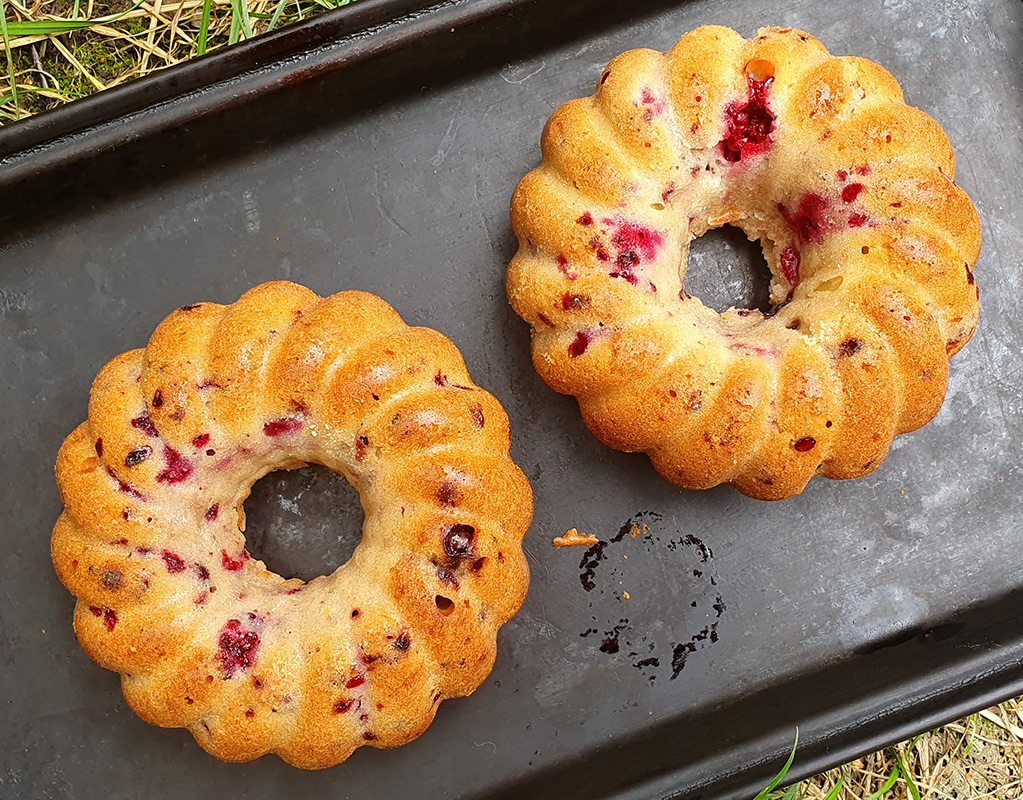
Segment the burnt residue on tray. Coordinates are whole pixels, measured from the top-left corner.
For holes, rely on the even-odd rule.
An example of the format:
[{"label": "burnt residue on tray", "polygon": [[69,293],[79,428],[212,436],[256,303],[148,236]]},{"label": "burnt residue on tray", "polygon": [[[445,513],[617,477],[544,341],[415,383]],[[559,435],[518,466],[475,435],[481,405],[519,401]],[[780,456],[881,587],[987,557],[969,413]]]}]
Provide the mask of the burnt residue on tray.
[{"label": "burnt residue on tray", "polygon": [[[582,589],[594,597],[589,604],[592,622],[579,636],[599,640],[596,651],[615,658],[626,659],[652,682],[664,674],[672,681],[683,671],[690,655],[718,641],[718,626],[726,609],[713,568],[713,550],[694,534],[677,530],[656,511],[641,511],[628,519],[611,538],[599,541],[584,552],[579,565]],[[664,603],[665,595],[677,599],[674,605]],[[655,586],[663,581],[669,586]]]}]

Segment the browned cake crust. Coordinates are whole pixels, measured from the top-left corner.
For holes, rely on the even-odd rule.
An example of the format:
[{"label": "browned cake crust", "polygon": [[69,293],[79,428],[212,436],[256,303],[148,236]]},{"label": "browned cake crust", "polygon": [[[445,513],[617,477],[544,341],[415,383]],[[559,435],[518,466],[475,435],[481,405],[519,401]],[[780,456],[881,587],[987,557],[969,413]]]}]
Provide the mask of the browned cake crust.
[{"label": "browned cake crust", "polygon": [[[178,309],[158,326],[147,348],[124,353],[106,364],[93,384],[88,419],[65,440],[55,468],[65,508],[52,534],[52,559],[61,580],[78,598],[73,625],[82,647],[99,665],[122,673],[122,688],[131,707],[150,724],[188,728],[202,747],[224,761],[246,761],[272,751],[299,768],[324,768],[346,759],[358,746],[391,747],[408,742],[427,729],[441,700],[471,694],[494,666],[497,630],[522,606],[529,574],[520,543],[533,514],[530,484],[510,459],[508,418],[496,399],[472,383],[456,346],[435,330],[407,327],[392,308],[374,295],[349,290],[325,299],[294,283],[277,282],[255,287],[230,306],[202,303]],[[243,502],[256,479],[273,470],[303,466],[306,461],[325,464],[358,489],[365,514],[364,538],[350,560],[333,574],[304,583],[271,573],[245,550]]]},{"label": "browned cake crust", "polygon": [[[689,489],[729,483],[755,499],[780,499],[799,493],[814,474],[846,479],[868,474],[885,459],[895,435],[916,429],[934,417],[945,396],[949,358],[966,344],[978,320],[978,290],[972,273],[980,248],[980,222],[970,198],[954,183],[953,149],[936,121],[905,103],[899,85],[882,67],[858,57],[832,57],[817,39],[794,29],[765,28],[748,41],[727,27],[702,27],[685,35],[668,53],[635,49],[616,58],[599,78],[594,96],[564,104],[548,121],[542,139],[543,163],[520,181],[510,211],[520,247],[508,270],[508,294],[515,311],[532,325],[534,366],[553,389],[577,396],[585,422],[601,441],[620,450],[646,452],[664,478]],[[710,228],[733,223],[761,242],[772,273],[773,313],[732,309],[720,315],[685,293],[683,280],[690,241]]]}]

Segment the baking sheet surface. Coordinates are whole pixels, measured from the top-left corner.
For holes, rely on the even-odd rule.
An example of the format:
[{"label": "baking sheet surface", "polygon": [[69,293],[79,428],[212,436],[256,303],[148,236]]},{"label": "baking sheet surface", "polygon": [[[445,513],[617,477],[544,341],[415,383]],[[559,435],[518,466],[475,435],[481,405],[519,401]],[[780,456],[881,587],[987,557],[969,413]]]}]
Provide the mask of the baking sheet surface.
[{"label": "baking sheet surface", "polygon": [[[1023,181],[1022,6],[1009,0],[871,0],[857,4],[704,0],[638,16],[584,40],[579,39],[439,85],[277,143],[272,141],[122,198],[112,192],[0,249],[1,485],[0,681],[6,721],[0,733],[0,797],[247,797],[475,797],[676,718],[713,714],[717,707],[1023,585],[1018,543],[1023,431],[1023,233],[1016,194]],[[435,327],[459,345],[475,381],[499,397],[512,419],[513,456],[533,482],[537,509],[526,544],[534,581],[523,611],[502,631],[496,668],[472,698],[446,702],[423,738],[397,751],[360,750],[347,764],[321,773],[301,773],[270,757],[248,765],[224,765],[203,754],[187,732],[148,727],[124,705],[116,676],[91,664],[71,632],[72,599],[52,574],[47,545],[60,505],[51,471],[60,442],[85,416],[90,380],[112,355],[143,345],[156,324],[176,306],[203,300],[231,302],[256,282],[291,279],[324,294],[355,287],[381,295],[411,324]],[[801,497],[772,505],[746,499],[730,488],[684,493],[661,480],[645,457],[606,450],[585,429],[574,400],[552,393],[535,374],[528,358],[528,330],[505,303],[504,269],[515,248],[506,210],[516,181],[539,160],[539,130],[556,105],[589,92],[607,61],[631,47],[669,48],[685,30],[706,23],[727,24],[749,37],[762,24],[792,25],[814,33],[833,53],[866,56],[886,66],[902,84],[908,100],[940,121],[956,147],[959,182],[981,210],[985,246],[976,271],[982,298],[981,324],[973,340],[953,362],[946,404],[931,425],[897,440],[887,463],[863,480],[838,483],[816,478]],[[278,545],[278,563],[314,571],[337,563],[360,518],[343,483],[318,473],[297,473],[259,489],[247,507],[269,536],[322,543],[326,556],[309,561]],[[720,236],[697,248],[692,281],[711,293],[718,273],[737,281],[735,241]],[[573,527],[606,541],[599,550],[553,549],[549,540]]]}]

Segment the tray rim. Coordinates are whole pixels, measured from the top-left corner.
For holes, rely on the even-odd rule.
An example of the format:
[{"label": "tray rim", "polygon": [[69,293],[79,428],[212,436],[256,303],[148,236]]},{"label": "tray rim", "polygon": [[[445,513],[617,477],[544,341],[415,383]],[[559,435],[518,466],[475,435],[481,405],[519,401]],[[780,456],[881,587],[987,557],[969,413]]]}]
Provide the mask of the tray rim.
[{"label": "tray rim", "polygon": [[[0,128],[0,191],[115,148],[118,143],[154,135],[244,102],[262,93],[403,48],[415,41],[536,3],[532,0],[362,0],[352,5],[221,50]],[[868,681],[859,703],[844,702],[808,718],[801,726],[800,744],[785,783],[790,784],[1023,693],[1023,627],[1018,622],[1023,590],[990,598],[924,630],[918,630],[866,653],[854,653],[820,671],[830,673],[862,664],[862,669],[881,668],[895,656],[925,647],[930,659],[947,659],[940,668],[892,682],[879,675]],[[611,800],[665,800],[669,798],[750,798],[772,778],[792,747],[793,727],[785,720],[754,738],[745,738],[695,762],[662,763],[627,787],[606,786],[599,796]],[[541,783],[557,772],[568,785],[591,764],[617,748],[614,743],[530,775],[527,781]],[[735,703],[784,690],[789,680],[736,699]],[[497,796],[521,796],[523,781],[518,781]],[[946,625],[957,632],[928,642],[934,631]],[[560,798],[554,783],[533,796]]]}]

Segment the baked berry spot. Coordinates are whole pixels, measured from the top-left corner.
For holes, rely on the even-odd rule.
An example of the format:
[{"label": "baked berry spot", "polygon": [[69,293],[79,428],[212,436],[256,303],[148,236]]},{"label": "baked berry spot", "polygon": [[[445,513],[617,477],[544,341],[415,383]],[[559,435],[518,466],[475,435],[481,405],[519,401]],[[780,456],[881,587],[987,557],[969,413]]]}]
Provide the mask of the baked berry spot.
[{"label": "baked berry spot", "polygon": [[394,648],[401,652],[407,652],[411,645],[411,640],[410,633],[406,630],[402,630],[394,641]]},{"label": "baked berry spot", "polygon": [[572,310],[581,310],[587,308],[591,302],[590,296],[583,294],[571,294],[567,293],[562,296],[561,305],[562,309],[567,311]]},{"label": "baked berry spot", "polygon": [[193,447],[198,448],[202,448],[209,442],[210,438],[210,433],[203,433],[193,438],[192,443]]},{"label": "baked berry spot", "polygon": [[349,689],[357,688],[358,686],[363,685],[366,681],[366,676],[360,673],[356,675],[349,679],[345,686]]},{"label": "baked berry spot", "polygon": [[152,403],[153,408],[160,408],[163,404],[163,397],[161,389],[157,389],[154,394],[153,398]]},{"label": "baked berry spot", "polygon": [[119,491],[136,499],[144,501],[145,499],[144,495],[138,490],[126,482],[118,478],[114,472],[108,466],[107,472],[111,478],[117,482]]},{"label": "baked berry spot", "polygon": [[303,421],[294,417],[278,419],[268,422],[264,425],[263,431],[266,436],[271,438],[294,432],[303,427]]},{"label": "baked berry spot", "polygon": [[799,270],[801,261],[800,253],[794,246],[789,245],[781,252],[779,260],[780,271],[783,278],[790,286],[796,287],[800,280]]},{"label": "baked berry spot", "polygon": [[108,632],[114,631],[117,621],[117,614],[113,609],[90,606],[90,611],[94,616],[102,618],[104,626]]},{"label": "baked berry spot", "polygon": [[226,623],[219,636],[219,649],[218,660],[224,672],[225,679],[231,678],[237,670],[250,669],[254,663],[260,639],[257,633],[243,628],[240,620],[232,619]]},{"label": "baked berry spot", "polygon": [[333,708],[334,713],[339,714],[345,713],[351,709],[355,704],[357,700],[349,698],[350,699],[341,699],[336,702]]},{"label": "baked berry spot", "polygon": [[802,437],[794,443],[794,448],[800,452],[806,452],[814,448],[816,442],[813,437]]},{"label": "baked berry spot", "polygon": [[472,556],[476,532],[474,526],[459,523],[450,527],[443,537],[443,547],[446,554],[451,558],[464,558]]},{"label": "baked berry spot", "polygon": [[152,452],[152,448],[148,446],[143,446],[132,450],[126,455],[125,464],[128,467],[134,467],[148,459]]},{"label": "baked berry spot", "polygon": [[611,237],[611,243],[621,254],[630,252],[639,257],[637,261],[650,261],[654,259],[663,243],[662,236],[656,231],[640,224],[623,218],[604,219],[604,223],[612,227],[614,231]]},{"label": "baked berry spot", "polygon": [[219,514],[219,504],[215,503],[207,509],[204,515],[205,520],[211,522],[216,520]]},{"label": "baked berry spot", "polygon": [[485,424],[485,418],[481,405],[475,405],[470,410],[470,416],[476,428],[483,428]]},{"label": "baked berry spot", "polygon": [[437,493],[437,498],[441,505],[448,507],[453,507],[457,505],[459,498],[457,486],[451,481],[445,480],[441,485]]},{"label": "baked berry spot", "polygon": [[844,203],[850,203],[854,202],[861,192],[864,191],[865,187],[862,183],[856,183],[846,184],[841,193],[841,198]]},{"label": "baked berry spot", "polygon": [[166,468],[156,476],[156,480],[160,482],[171,484],[179,483],[187,479],[191,473],[193,468],[190,462],[183,458],[179,452],[169,447],[165,447],[164,452],[164,457],[166,461]]},{"label": "baked berry spot", "polygon": [[726,133],[720,144],[723,158],[731,163],[739,162],[743,159],[766,151],[770,145],[770,135],[774,127],[775,118],[768,106],[768,90],[773,80],[773,76],[758,81],[751,74],[747,78],[747,101],[731,103],[725,110]]},{"label": "baked berry spot", "polygon": [[246,548],[243,548],[238,557],[233,559],[226,550],[222,550],[222,567],[227,571],[235,572],[243,569],[245,562],[249,560],[250,556]]},{"label": "baked berry spot", "polygon": [[838,353],[839,357],[849,357],[855,354],[861,349],[863,344],[861,340],[854,338],[850,338],[841,343],[838,349]]},{"label": "baked berry spot", "polygon": [[593,220],[592,216],[589,212],[585,212],[577,219],[577,223],[584,226],[589,226],[593,224]]},{"label": "baked berry spot", "polygon": [[134,427],[142,431],[147,435],[153,438],[158,438],[159,434],[157,429],[151,418],[147,412],[143,412],[140,416],[132,419],[129,423]]},{"label": "baked berry spot", "polygon": [[185,567],[185,561],[178,555],[167,550],[163,550],[161,556],[169,573],[175,574],[184,571]]},{"label": "baked berry spot", "polygon": [[118,569],[112,568],[104,571],[101,576],[100,582],[104,589],[111,591],[118,591],[122,585],[123,579],[123,573]]},{"label": "baked berry spot", "polygon": [[570,358],[577,358],[585,353],[590,343],[591,339],[590,335],[583,331],[578,331],[575,340],[568,346],[568,354]]},{"label": "baked berry spot", "polygon": [[355,448],[355,459],[359,462],[363,461],[369,445],[369,438],[363,435],[361,435],[356,437]]},{"label": "baked berry spot", "polygon": [[788,226],[798,238],[800,242],[806,243],[810,242],[821,243],[825,235],[833,226],[826,214],[829,207],[827,199],[813,192],[807,192],[801,198],[795,212],[789,212],[782,203],[778,203],[778,209]]}]

